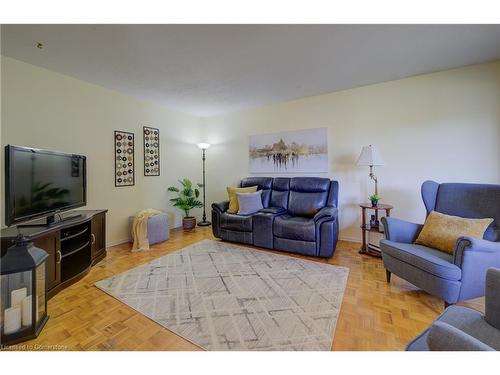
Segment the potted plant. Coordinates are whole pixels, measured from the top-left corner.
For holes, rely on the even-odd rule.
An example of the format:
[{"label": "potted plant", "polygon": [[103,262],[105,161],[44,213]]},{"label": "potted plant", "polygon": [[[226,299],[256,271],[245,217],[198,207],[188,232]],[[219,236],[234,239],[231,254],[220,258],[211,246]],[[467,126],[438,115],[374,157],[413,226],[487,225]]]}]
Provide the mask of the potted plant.
[{"label": "potted plant", "polygon": [[[174,186],[169,187],[167,191],[178,193],[177,197],[170,199],[174,206],[179,208],[184,211],[185,216],[183,218],[183,230],[189,230],[193,229],[196,225],[196,218],[190,215],[190,210],[194,208],[198,208],[203,206],[202,202],[198,200],[200,193],[198,188],[193,188],[193,183],[189,179],[185,178],[179,181],[181,188],[178,188]],[[202,187],[202,184],[197,184],[198,187]]]},{"label": "potted plant", "polygon": [[382,198],[379,195],[375,194],[374,194],[370,196],[369,199],[371,201],[372,207],[377,207],[378,205],[378,201]]}]

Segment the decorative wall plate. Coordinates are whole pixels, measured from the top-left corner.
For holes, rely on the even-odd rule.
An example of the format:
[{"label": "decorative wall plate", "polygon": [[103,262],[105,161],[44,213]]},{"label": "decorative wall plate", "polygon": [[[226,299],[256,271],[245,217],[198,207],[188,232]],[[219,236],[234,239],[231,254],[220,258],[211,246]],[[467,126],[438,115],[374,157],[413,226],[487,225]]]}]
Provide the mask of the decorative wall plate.
[{"label": "decorative wall plate", "polygon": [[114,131],[115,158],[115,186],[120,187],[129,186],[133,186],[135,182],[134,153],[134,134],[129,132],[121,131]]},{"label": "decorative wall plate", "polygon": [[159,129],[150,127],[143,126],[143,130],[144,150],[144,176],[160,176],[160,136]]}]

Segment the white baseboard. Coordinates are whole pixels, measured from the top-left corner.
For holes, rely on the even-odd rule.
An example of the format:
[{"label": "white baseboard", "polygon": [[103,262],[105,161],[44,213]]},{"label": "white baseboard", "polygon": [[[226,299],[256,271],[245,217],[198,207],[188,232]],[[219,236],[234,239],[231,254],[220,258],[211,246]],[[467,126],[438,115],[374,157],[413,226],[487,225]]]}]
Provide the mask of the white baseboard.
[{"label": "white baseboard", "polygon": [[106,245],[107,248],[110,247],[129,242],[129,240],[127,237],[126,239],[123,239],[107,242]]},{"label": "white baseboard", "polygon": [[[127,239],[122,239],[108,242],[106,243],[106,247],[110,247],[118,245],[125,243],[130,242],[129,238],[125,238]],[[363,242],[358,238],[356,238],[344,236],[339,236],[339,240],[351,242],[359,243]],[[170,229],[182,228],[181,227],[181,226],[171,226]]]},{"label": "white baseboard", "polygon": [[[127,243],[131,241],[130,238],[124,238],[126,239],[121,239],[107,242],[106,245],[107,248],[125,243]],[[176,225],[175,223],[171,225],[169,225],[169,229],[175,229],[180,228],[182,227],[182,223],[181,225]]]},{"label": "white baseboard", "polygon": [[345,241],[358,243],[362,243],[362,241],[358,238],[349,237],[345,236],[339,236],[339,240]]}]

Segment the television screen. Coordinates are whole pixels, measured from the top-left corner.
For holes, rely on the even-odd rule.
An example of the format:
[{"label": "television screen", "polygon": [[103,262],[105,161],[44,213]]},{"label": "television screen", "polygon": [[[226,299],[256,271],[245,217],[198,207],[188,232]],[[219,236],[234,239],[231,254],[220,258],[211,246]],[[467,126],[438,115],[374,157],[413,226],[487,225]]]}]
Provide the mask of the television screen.
[{"label": "television screen", "polygon": [[9,145],[6,150],[6,224],[10,225],[45,215],[49,215],[55,212],[79,207],[86,204],[86,156],[69,154]]}]

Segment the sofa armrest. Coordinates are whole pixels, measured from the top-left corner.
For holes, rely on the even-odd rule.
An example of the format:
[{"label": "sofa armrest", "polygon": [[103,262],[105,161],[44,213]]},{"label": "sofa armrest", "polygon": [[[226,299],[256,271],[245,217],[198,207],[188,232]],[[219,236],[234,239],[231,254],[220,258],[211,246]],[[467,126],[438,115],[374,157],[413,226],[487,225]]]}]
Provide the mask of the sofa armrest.
[{"label": "sofa armrest", "polygon": [[494,349],[477,339],[462,331],[455,327],[443,322],[437,321],[430,326],[427,338],[427,345],[431,351],[494,351]]},{"label": "sofa armrest", "polygon": [[423,225],[410,222],[390,217],[383,217],[381,220],[384,226],[385,238],[395,242],[412,243],[415,241],[423,227]]},{"label": "sofa armrest", "polygon": [[338,209],[334,207],[324,207],[318,211],[315,215],[314,218],[314,222],[317,222],[322,219],[327,219],[334,220],[338,215]]},{"label": "sofa armrest", "polygon": [[[454,254],[454,265],[462,266],[467,252],[474,252],[483,253],[487,256],[490,256],[494,259],[498,259],[500,262],[500,242],[495,242],[477,238],[466,236],[462,236],[457,239]],[[491,266],[500,266],[495,264],[491,264]]]},{"label": "sofa armrest", "polygon": [[229,201],[223,201],[221,202],[216,202],[212,203],[212,209],[217,210],[222,213],[226,211],[229,207]]},{"label": "sofa armrest", "polygon": [[267,207],[269,208],[265,208],[258,211],[260,213],[266,213],[276,215],[280,215],[286,213],[286,211],[284,208],[280,207]]}]

